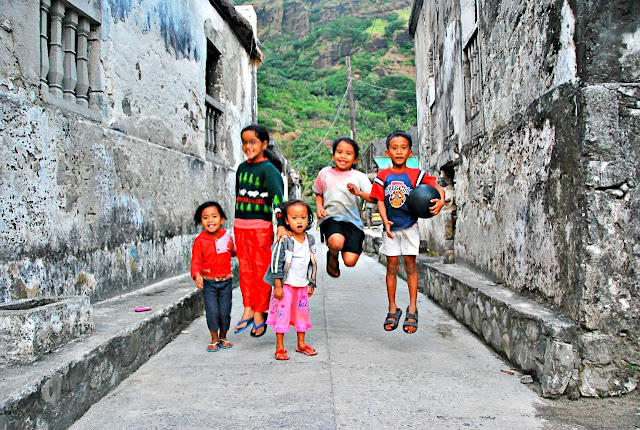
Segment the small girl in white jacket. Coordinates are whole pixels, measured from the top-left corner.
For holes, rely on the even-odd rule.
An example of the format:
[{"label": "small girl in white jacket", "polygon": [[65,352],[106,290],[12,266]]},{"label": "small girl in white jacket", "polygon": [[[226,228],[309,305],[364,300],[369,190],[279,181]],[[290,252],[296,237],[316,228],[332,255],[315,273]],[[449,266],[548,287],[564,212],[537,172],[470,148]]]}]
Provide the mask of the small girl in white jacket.
[{"label": "small girl in white jacket", "polygon": [[316,350],[305,343],[305,336],[306,330],[312,327],[309,315],[308,299],[314,293],[317,267],[315,253],[315,239],[305,232],[313,225],[313,213],[311,207],[305,202],[298,200],[291,200],[280,205],[287,227],[291,232],[291,237],[284,237],[272,246],[272,255],[270,265],[263,280],[274,287],[271,298],[267,323],[273,327],[277,340],[275,356],[276,360],[286,360],[290,358],[284,348],[284,333],[289,332],[289,326],[293,325],[297,333],[297,346],[296,351],[309,356],[317,355]]}]

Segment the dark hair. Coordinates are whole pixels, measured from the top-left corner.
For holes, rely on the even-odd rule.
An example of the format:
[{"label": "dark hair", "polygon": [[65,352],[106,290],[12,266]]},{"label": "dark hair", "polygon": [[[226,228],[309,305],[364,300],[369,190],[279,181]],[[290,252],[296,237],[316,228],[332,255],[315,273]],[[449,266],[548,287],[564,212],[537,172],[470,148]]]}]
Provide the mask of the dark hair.
[{"label": "dark hair", "polygon": [[312,228],[312,226],[314,219],[313,211],[309,204],[301,200],[290,200],[280,204],[279,206],[281,210],[283,216],[285,220],[286,229],[291,230],[290,226],[286,222],[287,212],[288,208],[297,204],[300,204],[306,207],[308,214],[308,223],[307,228],[304,230],[307,231]]},{"label": "dark hair", "polygon": [[242,129],[241,134],[241,135],[246,131],[254,131],[256,135],[261,142],[265,141],[269,142],[270,138],[269,134],[267,130],[264,126],[256,124],[252,124]]},{"label": "dark hair", "polygon": [[219,203],[212,201],[207,201],[199,206],[196,210],[194,216],[194,222],[196,225],[200,225],[202,221],[202,214],[205,209],[212,206],[216,207],[219,213],[220,217],[226,219],[227,217]]},{"label": "dark hair", "polygon": [[[355,158],[359,158],[359,147],[356,141],[348,137],[340,137],[336,139],[331,143],[331,151],[332,155],[334,154],[336,150],[338,145],[340,142],[344,142],[351,145],[353,147]],[[355,164],[351,164],[353,169],[353,166],[357,165],[357,163],[353,163]]]},{"label": "dark hair", "polygon": [[246,131],[254,131],[258,139],[262,142],[267,141],[269,146],[263,151],[264,156],[282,173],[283,171],[283,163],[273,149],[269,147],[270,143],[270,138],[269,134],[267,130],[264,126],[256,124],[251,124],[241,130],[241,135]]},{"label": "dark hair", "polygon": [[410,135],[404,132],[397,131],[392,133],[387,136],[386,141],[386,146],[388,150],[390,143],[390,142],[393,138],[398,137],[402,137],[406,139],[409,145],[410,149],[412,148],[412,139]]}]

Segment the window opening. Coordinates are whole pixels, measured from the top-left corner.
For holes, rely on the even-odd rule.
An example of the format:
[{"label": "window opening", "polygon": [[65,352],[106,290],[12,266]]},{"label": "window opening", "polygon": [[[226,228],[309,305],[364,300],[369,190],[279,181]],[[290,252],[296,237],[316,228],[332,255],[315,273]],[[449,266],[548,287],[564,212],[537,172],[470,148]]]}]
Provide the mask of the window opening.
[{"label": "window opening", "polygon": [[205,101],[206,109],[205,132],[205,146],[206,150],[215,154],[220,153],[223,149],[221,140],[219,136],[219,123],[222,112],[222,106],[220,102],[220,91],[221,87],[220,80],[221,72],[220,68],[221,64],[221,54],[210,41],[207,41],[206,78],[205,77],[206,93]]}]

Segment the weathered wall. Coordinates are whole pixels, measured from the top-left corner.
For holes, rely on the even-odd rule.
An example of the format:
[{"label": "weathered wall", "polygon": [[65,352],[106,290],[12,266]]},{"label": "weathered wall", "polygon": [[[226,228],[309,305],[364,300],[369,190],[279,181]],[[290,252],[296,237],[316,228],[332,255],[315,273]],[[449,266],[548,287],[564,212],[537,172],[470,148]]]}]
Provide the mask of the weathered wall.
[{"label": "weathered wall", "polygon": [[[233,216],[234,167],[242,160],[239,130],[250,122],[255,110],[255,69],[233,32],[206,0],[144,0],[137,2],[110,0],[102,2],[102,20],[98,69],[102,94],[96,107],[102,120],[44,102],[39,95],[39,1],[17,2],[0,0],[0,51],[4,52],[0,66],[0,273],[0,301],[36,296],[86,293],[94,300],[107,298],[187,270],[193,236],[197,230],[191,219],[198,204],[207,199],[220,200],[228,215]],[[220,101],[225,110],[218,124],[224,150],[213,159],[204,148],[205,88],[205,60],[207,35],[222,55]]]},{"label": "weathered wall", "polygon": [[[638,2],[607,2],[589,3],[557,0],[533,2],[451,0],[442,2],[425,2],[413,21],[415,29],[419,123],[423,165],[454,180],[455,223],[454,246],[456,261],[481,271],[511,288],[558,310],[586,331],[580,338],[580,390],[583,395],[612,395],[634,390],[639,378],[630,368],[640,365],[638,254],[640,247],[640,223],[632,216],[638,209],[640,88],[637,83],[640,70],[640,24],[632,19],[640,13]],[[477,34],[481,63],[482,89],[478,115],[469,116],[464,45],[474,31],[473,16],[468,13],[477,5]],[[442,237],[428,231],[431,241],[440,242]],[[430,66],[434,96],[429,95]]]}]

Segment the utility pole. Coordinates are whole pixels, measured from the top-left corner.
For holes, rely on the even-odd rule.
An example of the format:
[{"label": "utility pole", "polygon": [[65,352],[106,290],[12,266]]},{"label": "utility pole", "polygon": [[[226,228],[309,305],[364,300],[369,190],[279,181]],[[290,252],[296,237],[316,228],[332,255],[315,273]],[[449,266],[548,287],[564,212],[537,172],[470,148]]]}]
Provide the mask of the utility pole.
[{"label": "utility pole", "polygon": [[346,56],[347,74],[347,79],[348,89],[347,87],[349,104],[350,117],[351,137],[354,141],[356,140],[355,117],[353,97],[352,84],[352,74],[351,69],[350,56]]}]

